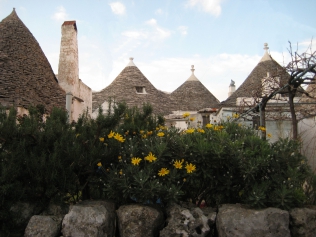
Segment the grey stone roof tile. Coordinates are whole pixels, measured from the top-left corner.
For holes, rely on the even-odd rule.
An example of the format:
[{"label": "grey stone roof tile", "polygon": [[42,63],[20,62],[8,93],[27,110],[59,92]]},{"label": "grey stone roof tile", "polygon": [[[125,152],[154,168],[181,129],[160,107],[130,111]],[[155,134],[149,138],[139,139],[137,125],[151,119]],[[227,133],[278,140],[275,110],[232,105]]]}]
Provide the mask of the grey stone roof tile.
[{"label": "grey stone roof tile", "polygon": [[[118,102],[126,102],[129,107],[140,107],[144,103],[150,103],[153,107],[153,111],[155,114],[159,114],[163,115],[171,113],[174,104],[172,100],[169,95],[155,88],[136,66],[128,66],[131,64],[128,64],[109,86],[99,92],[93,92],[92,97],[93,104],[91,109],[94,111],[103,103],[111,98]],[[142,88],[144,93],[137,93],[137,88]]]},{"label": "grey stone roof tile", "polygon": [[27,108],[31,105],[43,104],[49,112],[54,107],[65,107],[65,92],[61,89],[50,65],[40,46],[32,34],[16,14],[14,9],[11,14],[0,22],[0,103],[6,106],[19,106]]},{"label": "grey stone roof tile", "polygon": [[289,76],[285,69],[281,66],[270,56],[270,60],[267,60],[267,56],[265,55],[266,60],[261,60],[257,65],[252,71],[246,79],[234,93],[229,97],[225,101],[221,102],[221,107],[236,106],[236,102],[237,98],[242,97],[255,97],[261,93],[262,85],[262,79],[267,77],[267,72],[271,76],[278,76],[280,79],[280,86],[285,85],[288,81]]}]

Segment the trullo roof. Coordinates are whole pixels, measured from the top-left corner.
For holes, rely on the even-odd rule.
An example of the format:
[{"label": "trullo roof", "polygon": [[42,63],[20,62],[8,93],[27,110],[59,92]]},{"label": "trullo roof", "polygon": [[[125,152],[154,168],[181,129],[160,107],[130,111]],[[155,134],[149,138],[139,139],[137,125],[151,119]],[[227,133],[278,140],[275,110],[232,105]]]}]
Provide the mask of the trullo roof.
[{"label": "trullo roof", "polygon": [[176,110],[189,111],[197,111],[203,108],[218,108],[220,103],[218,99],[204,86],[194,74],[194,66],[192,65],[191,69],[192,73],[190,77],[179,87],[171,93],[171,98],[176,102],[177,106]]},{"label": "trullo roof", "polygon": [[221,107],[232,106],[236,106],[237,98],[254,98],[261,94],[262,84],[262,79],[266,78],[269,76],[277,76],[280,80],[280,86],[285,85],[289,76],[282,66],[279,65],[271,56],[268,52],[268,48],[266,42],[264,45],[265,52],[263,56],[259,62],[246,79],[234,93],[224,101],[221,103]]},{"label": "trullo roof", "polygon": [[103,103],[111,98],[117,102],[125,102],[130,107],[141,107],[143,103],[150,103],[153,107],[153,113],[158,114],[165,115],[171,113],[172,110],[170,106],[170,99],[169,95],[159,90],[157,90],[143,74],[134,63],[132,58],[130,58],[130,61],[127,65],[122,71],[114,80],[111,84],[99,92],[94,92],[92,100],[94,101],[92,106],[94,111]]},{"label": "trullo roof", "polygon": [[52,69],[39,44],[32,34],[16,14],[14,9],[12,13],[0,22],[0,102],[5,106],[18,106],[27,108],[31,105],[43,104],[49,112],[54,107],[65,107],[65,93],[60,87]]}]

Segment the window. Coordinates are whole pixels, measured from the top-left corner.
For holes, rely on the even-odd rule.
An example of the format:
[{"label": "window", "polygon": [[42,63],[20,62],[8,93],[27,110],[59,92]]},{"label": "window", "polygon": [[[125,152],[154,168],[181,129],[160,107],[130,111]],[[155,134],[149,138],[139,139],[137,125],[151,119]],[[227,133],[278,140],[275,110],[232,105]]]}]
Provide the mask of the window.
[{"label": "window", "polygon": [[136,93],[141,94],[142,94],[146,93],[145,88],[145,87],[138,86],[134,87],[136,88]]}]

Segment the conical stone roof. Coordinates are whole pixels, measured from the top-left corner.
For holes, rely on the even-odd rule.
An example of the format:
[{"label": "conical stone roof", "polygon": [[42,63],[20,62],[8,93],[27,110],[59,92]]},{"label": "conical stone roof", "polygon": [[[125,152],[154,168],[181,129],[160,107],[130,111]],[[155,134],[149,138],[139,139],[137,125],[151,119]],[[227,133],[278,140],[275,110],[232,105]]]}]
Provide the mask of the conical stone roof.
[{"label": "conical stone roof", "polygon": [[7,106],[13,106],[11,105],[27,108],[31,105],[44,105],[49,112],[54,107],[65,107],[65,93],[60,87],[52,69],[48,61],[36,39],[16,14],[14,9],[11,14],[0,22],[0,101],[2,105]]},{"label": "conical stone roof", "polygon": [[143,74],[134,63],[132,58],[130,58],[130,62],[128,64],[109,86],[99,92],[93,92],[92,98],[93,102],[92,109],[94,111],[101,105],[106,101],[113,99],[117,102],[125,102],[130,108],[135,106],[140,107],[145,103],[150,103],[153,107],[153,112],[156,114],[165,115],[171,113],[172,109],[172,103],[169,95],[159,90],[157,90]]},{"label": "conical stone roof", "polygon": [[221,103],[221,107],[232,106],[236,106],[237,98],[243,97],[248,98],[255,98],[259,94],[261,94],[262,86],[262,79],[267,77],[268,75],[275,76],[279,77],[280,81],[280,86],[285,85],[288,81],[289,76],[282,66],[279,65],[271,56],[267,51],[267,44],[264,45],[266,50],[264,55],[259,62],[246,79],[234,93],[224,101]]},{"label": "conical stone roof", "polygon": [[199,81],[194,74],[194,68],[193,64],[191,69],[192,73],[190,77],[179,87],[171,93],[171,97],[176,103],[176,110],[189,111],[197,111],[203,108],[218,108],[220,103],[218,99]]}]

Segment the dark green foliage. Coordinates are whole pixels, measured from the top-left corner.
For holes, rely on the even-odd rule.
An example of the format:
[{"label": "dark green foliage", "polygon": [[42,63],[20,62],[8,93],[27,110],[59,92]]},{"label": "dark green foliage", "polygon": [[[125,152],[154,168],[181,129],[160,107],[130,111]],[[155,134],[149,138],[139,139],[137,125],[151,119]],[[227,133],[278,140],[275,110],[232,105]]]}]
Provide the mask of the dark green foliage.
[{"label": "dark green foliage", "polygon": [[[288,209],[306,204],[316,204],[316,178],[311,172],[305,158],[299,152],[300,144],[296,141],[282,139],[272,145],[266,140],[261,140],[254,131],[234,123],[226,123],[182,131],[175,128],[166,128],[162,117],[152,115],[152,107],[146,103],[142,109],[128,107],[124,104],[113,104],[105,116],[100,108],[97,119],[90,119],[87,114],[83,114],[76,123],[68,124],[66,111],[55,108],[47,118],[43,120],[44,107],[30,108],[28,116],[19,117],[14,109],[7,111],[1,108],[0,116],[0,228],[12,228],[12,217],[9,209],[16,202],[23,201],[37,204],[39,212],[51,201],[69,203],[92,198],[114,199],[118,205],[135,202],[152,203],[159,201],[163,204],[173,201],[190,200],[198,205],[204,200],[208,206],[215,206],[224,203],[244,203],[258,208],[270,206]],[[137,164],[133,161],[137,158],[141,159]],[[152,161],[148,158],[150,154],[154,157]],[[182,165],[176,168],[176,162]]]}]

